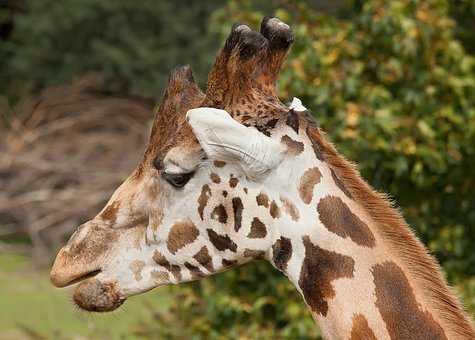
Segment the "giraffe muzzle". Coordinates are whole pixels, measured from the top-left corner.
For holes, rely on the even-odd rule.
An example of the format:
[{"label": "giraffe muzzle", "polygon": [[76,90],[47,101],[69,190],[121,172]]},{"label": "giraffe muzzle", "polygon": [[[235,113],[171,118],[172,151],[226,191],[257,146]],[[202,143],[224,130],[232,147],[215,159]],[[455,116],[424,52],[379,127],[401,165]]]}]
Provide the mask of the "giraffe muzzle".
[{"label": "giraffe muzzle", "polygon": [[67,245],[61,249],[57,255],[50,273],[50,281],[57,287],[65,287],[92,277],[100,272],[110,249],[110,243],[118,238],[117,231],[113,229],[101,227],[96,223],[91,221],[79,227],[77,231],[72,235]]}]

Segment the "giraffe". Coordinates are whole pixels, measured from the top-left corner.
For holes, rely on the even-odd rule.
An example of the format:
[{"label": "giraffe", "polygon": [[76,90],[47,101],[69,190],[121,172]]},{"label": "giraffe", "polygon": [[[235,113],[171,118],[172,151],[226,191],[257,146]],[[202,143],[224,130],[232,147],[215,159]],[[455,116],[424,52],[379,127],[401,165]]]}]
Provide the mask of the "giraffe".
[{"label": "giraffe", "polygon": [[445,281],[438,265],[385,196],[373,190],[360,176],[355,166],[340,155],[300,101],[296,97],[288,107],[278,99],[275,85],[279,72],[294,38],[289,26],[276,18],[265,17],[258,33],[242,23],[234,25],[209,74],[206,94],[200,91],[188,66],[172,70],[162,103],[157,111],[147,148],[139,165],[116,191],[99,214],[79,227],[58,254],[51,270],[51,281],[57,288],[76,284],[72,299],[83,310],[105,312],[115,310],[129,297],[164,285],[196,280],[257,259],[267,259],[292,282],[300,292],[325,339],[475,339],[475,333],[471,320]]}]

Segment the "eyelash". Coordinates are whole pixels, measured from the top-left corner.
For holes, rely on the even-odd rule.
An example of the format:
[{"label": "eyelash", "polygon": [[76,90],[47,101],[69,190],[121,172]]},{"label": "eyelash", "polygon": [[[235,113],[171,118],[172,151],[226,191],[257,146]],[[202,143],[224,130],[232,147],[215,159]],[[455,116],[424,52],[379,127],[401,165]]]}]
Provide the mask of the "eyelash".
[{"label": "eyelash", "polygon": [[193,176],[194,172],[178,174],[171,174],[164,172],[162,172],[162,177],[169,183],[176,188],[180,188],[184,187]]}]

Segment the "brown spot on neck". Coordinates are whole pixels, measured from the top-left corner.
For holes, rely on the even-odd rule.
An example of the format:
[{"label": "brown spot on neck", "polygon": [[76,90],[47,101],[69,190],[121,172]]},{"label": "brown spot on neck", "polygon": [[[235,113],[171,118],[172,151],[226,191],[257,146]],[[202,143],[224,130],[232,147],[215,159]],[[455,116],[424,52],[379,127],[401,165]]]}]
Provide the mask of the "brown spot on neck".
[{"label": "brown spot on neck", "polygon": [[208,236],[211,242],[217,250],[224,251],[228,249],[233,252],[237,252],[237,246],[230,238],[227,234],[223,236],[224,235],[217,234],[214,230],[210,229],[207,229]]},{"label": "brown spot on neck", "polygon": [[290,259],[292,255],[292,245],[290,239],[282,236],[272,245],[273,255],[273,262],[278,270],[285,272],[287,268],[287,264]]},{"label": "brown spot on neck", "polygon": [[423,311],[420,309],[413,290],[406,276],[400,267],[395,262],[386,262],[381,264],[375,265],[372,269],[374,278],[376,299],[376,304],[385,323],[391,339],[426,340],[432,340],[447,339],[444,331],[428,311]]},{"label": "brown spot on neck", "polygon": [[223,267],[228,267],[235,266],[238,262],[239,261],[233,260],[229,260],[224,258],[223,257],[222,262]]},{"label": "brown spot on neck", "polygon": [[369,326],[367,319],[361,314],[357,314],[353,317],[351,335],[350,340],[377,340],[376,336],[372,330]]},{"label": "brown spot on neck", "polygon": [[193,265],[188,262],[185,262],[184,265],[190,272],[192,281],[193,280],[196,280],[201,278],[205,276],[205,274],[197,267]]},{"label": "brown spot on neck", "polygon": [[327,196],[319,201],[317,208],[320,220],[328,230],[344,238],[350,237],[350,239],[360,246],[371,247],[375,247],[375,239],[373,234],[367,225],[357,217],[339,197],[331,196]]},{"label": "brown spot on neck", "polygon": [[331,281],[341,278],[352,278],[353,276],[355,261],[350,257],[326,250],[318,246],[313,244],[308,236],[303,236],[303,242],[305,249],[305,257],[302,266],[298,283],[302,291],[305,301],[313,311],[325,317],[328,311],[328,301],[336,295]]},{"label": "brown spot on neck", "polygon": [[270,205],[269,211],[272,218],[277,219],[275,218],[280,218],[281,215],[280,210],[275,201],[273,200]]},{"label": "brown spot on neck", "polygon": [[303,152],[304,148],[304,144],[301,142],[293,140],[292,138],[287,135],[283,135],[281,139],[281,143],[285,144],[287,148],[287,152],[289,155],[296,156]]},{"label": "brown spot on neck", "polygon": [[201,220],[205,219],[204,218],[203,213],[206,206],[210,197],[211,197],[211,192],[210,187],[206,184],[204,185],[203,185],[200,196],[198,198],[198,212],[200,216]]},{"label": "brown spot on neck", "polygon": [[307,169],[302,176],[300,180],[299,189],[298,188],[300,197],[304,203],[309,204],[313,198],[313,194],[314,188],[320,181],[322,176],[320,170],[316,167],[312,167],[314,168]]},{"label": "brown spot on neck", "polygon": [[286,214],[290,216],[293,221],[298,221],[300,217],[300,216],[299,212],[297,208],[291,201],[287,199],[281,198],[282,205],[282,209]]},{"label": "brown spot on neck", "polygon": [[212,259],[210,255],[206,246],[203,246],[200,250],[199,252],[194,255],[194,259],[204,267],[210,272],[214,271]]},{"label": "brown spot on neck", "polygon": [[234,229],[237,233],[239,231],[242,225],[242,220],[243,204],[240,198],[235,196],[232,200],[233,211],[234,215]]},{"label": "brown spot on neck", "polygon": [[211,218],[215,220],[218,220],[220,223],[225,224],[227,223],[228,215],[225,208],[222,204],[220,204],[214,208],[212,213],[211,214]]},{"label": "brown spot on neck", "polygon": [[250,231],[247,237],[252,238],[264,238],[267,234],[266,225],[262,222],[256,217],[254,217],[253,222],[252,220]]},{"label": "brown spot on neck", "polygon": [[153,260],[159,265],[163,267],[173,274],[177,281],[181,281],[182,277],[181,274],[181,270],[179,266],[170,264],[168,260],[167,260],[165,256],[156,250],[155,249],[153,256]]},{"label": "brown spot on neck", "polygon": [[178,250],[191,243],[198,237],[199,231],[193,223],[189,219],[184,221],[176,222],[171,228],[167,240],[167,247],[169,251],[174,255]]},{"label": "brown spot on neck", "polygon": [[256,199],[258,206],[263,206],[267,208],[269,207],[269,198],[266,194],[261,192],[256,198]]},{"label": "brown spot on neck", "polygon": [[265,255],[265,251],[261,250],[245,249],[244,254],[242,254],[246,257],[257,258],[255,259],[263,258]]}]

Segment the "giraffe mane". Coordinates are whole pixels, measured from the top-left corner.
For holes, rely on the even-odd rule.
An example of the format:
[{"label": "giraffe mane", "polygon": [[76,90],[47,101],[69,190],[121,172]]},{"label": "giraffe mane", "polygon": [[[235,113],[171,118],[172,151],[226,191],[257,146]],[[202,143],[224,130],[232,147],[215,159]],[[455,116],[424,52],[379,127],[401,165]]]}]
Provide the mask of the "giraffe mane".
[{"label": "giraffe mane", "polygon": [[466,339],[474,339],[475,333],[470,318],[446,282],[442,274],[440,266],[415,235],[392,200],[386,194],[378,192],[367,183],[361,176],[355,164],[349,161],[337,151],[333,144],[327,138],[325,132],[318,128],[312,117],[307,116],[308,127],[307,132],[309,138],[320,147],[324,160],[328,165],[340,178],[353,197],[367,212],[375,222],[377,230],[389,244],[391,250],[396,250],[408,271],[416,281],[419,287],[423,287],[424,297],[430,305],[447,324],[452,332]]}]

